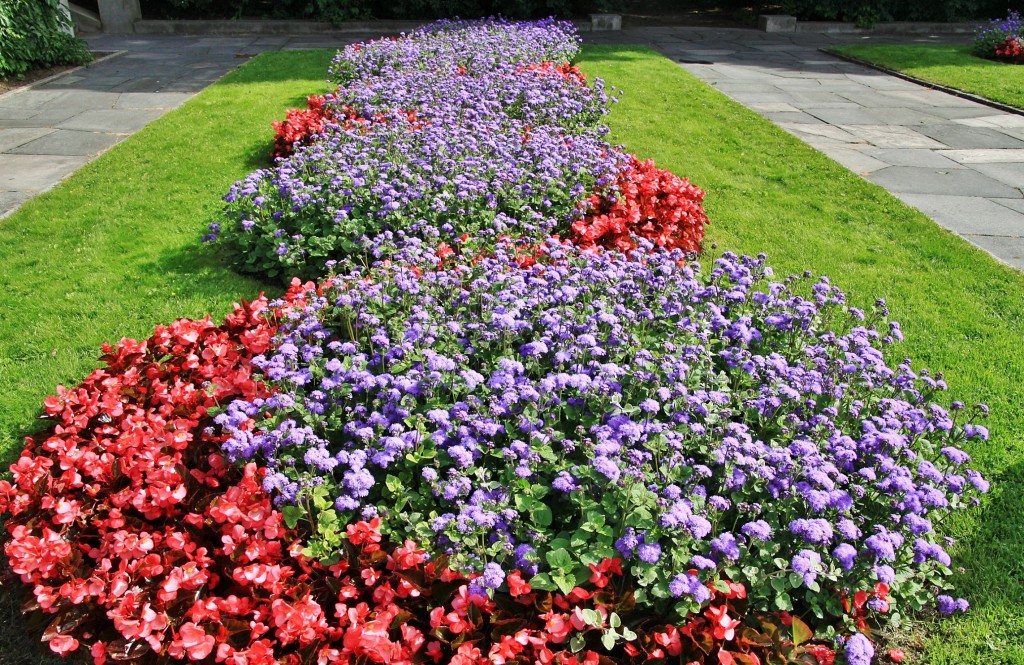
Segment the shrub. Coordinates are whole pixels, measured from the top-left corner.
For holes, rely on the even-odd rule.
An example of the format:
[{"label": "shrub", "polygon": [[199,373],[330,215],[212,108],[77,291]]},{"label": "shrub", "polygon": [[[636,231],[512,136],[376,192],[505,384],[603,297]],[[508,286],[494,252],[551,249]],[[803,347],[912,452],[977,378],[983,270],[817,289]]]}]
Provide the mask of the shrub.
[{"label": "shrub", "polygon": [[321,293],[308,292],[306,308],[283,323],[274,351],[253,360],[280,394],[233,402],[217,420],[228,436],[223,447],[232,461],[259,460],[271,469],[263,484],[291,519],[309,519],[313,530],[306,554],[329,558],[343,539],[336,525],[377,516],[389,539],[411,538],[431,549],[450,552],[455,569],[481,571],[488,562],[533,573],[532,586],[569,592],[604,557],[622,556],[637,586],[636,603],[674,621],[701,608],[703,581],[722,575],[749,588],[753,610],[799,610],[819,616],[846,617],[841,599],[890,584],[889,601],[856,608],[882,620],[890,604],[919,610],[941,586],[951,561],[932,525],[941,515],[964,505],[970,492],[988,487],[955,444],[987,432],[929,401],[945,384],[905,363],[890,369],[881,349],[900,334],[896,324],[881,332],[824,279],[809,286],[811,298],[795,294],[795,281],[773,282],[763,260],[724,257],[707,272],[677,266],[682,254],[594,255],[554,244],[542,248],[534,266],[506,247],[489,256],[465,256],[438,271],[439,256],[414,245],[400,259],[333,277]]},{"label": "shrub", "polygon": [[30,69],[51,67],[58,65],[80,65],[91,61],[92,57],[85,42],[67,34],[64,30],[71,25],[70,18],[64,11],[57,0],[5,0],[0,6],[0,77],[21,77]]},{"label": "shrub", "polygon": [[794,14],[802,20],[829,20],[852,21],[864,26],[881,21],[954,21],[986,17],[990,12],[1004,10],[1004,5],[987,0],[784,0],[782,7],[783,11]]}]

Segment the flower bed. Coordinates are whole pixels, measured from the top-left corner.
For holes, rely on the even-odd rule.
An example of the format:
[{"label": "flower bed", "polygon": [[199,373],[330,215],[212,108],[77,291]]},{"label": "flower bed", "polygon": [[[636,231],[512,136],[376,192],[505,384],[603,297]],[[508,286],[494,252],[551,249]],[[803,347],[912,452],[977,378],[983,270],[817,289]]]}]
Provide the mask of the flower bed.
[{"label": "flower bed", "polygon": [[984,58],[1019,64],[1024,62],[1024,52],[1021,45],[1021,39],[1024,34],[1024,24],[1018,11],[1012,10],[1005,19],[996,19],[977,27],[973,50],[974,54]]},{"label": "flower bed", "polygon": [[588,85],[582,73],[567,62],[578,51],[578,39],[566,23],[549,21],[532,24],[481,22],[441,23],[403,38],[347,47],[335,60],[330,74],[339,87],[323,101],[313,98],[308,109],[292,111],[277,127],[276,155],[288,155],[273,168],[260,170],[233,186],[227,196],[227,221],[213,224],[208,239],[222,243],[241,270],[279,276],[322,277],[325,263],[358,253],[366,240],[389,232],[448,244],[466,233],[485,248],[502,234],[537,241],[557,234],[592,247],[624,247],[633,233],[662,246],[697,251],[704,231],[703,192],[678,177],[660,174],[603,140],[608,129],[599,123],[609,101],[601,81]]},{"label": "flower bed", "polygon": [[[332,67],[342,88],[280,126],[294,155],[236,185],[231,202],[263,237],[246,250],[250,267],[316,273],[317,261],[330,261],[332,274],[318,283],[294,280],[285,297],[240,305],[222,324],[184,320],[105,350],[106,367],[44,403],[49,428],[33,437],[0,490],[10,571],[32,592],[26,611],[44,622],[43,640],[58,654],[89,652],[95,662],[326,663],[336,662],[605,665],[660,662],[868,664],[878,630],[911,611],[966,611],[967,601],[947,595],[951,561],[938,522],[989,489],[961,447],[988,432],[975,422],[986,410],[934,402],[946,387],[940,376],[885,362],[886,350],[902,338],[881,301],[871,313],[858,310],[825,278],[775,278],[763,259],[725,255],[705,268],[694,260],[703,232],[702,192],[676,176],[609,147],[586,115],[604,104],[601,89],[558,58],[574,40],[563,24],[444,23],[406,38],[350,48]],[[356,233],[369,236],[357,260],[341,259]],[[461,101],[430,105],[432,88]],[[312,233],[356,220],[355,230]],[[419,87],[409,70],[435,82]]]}]

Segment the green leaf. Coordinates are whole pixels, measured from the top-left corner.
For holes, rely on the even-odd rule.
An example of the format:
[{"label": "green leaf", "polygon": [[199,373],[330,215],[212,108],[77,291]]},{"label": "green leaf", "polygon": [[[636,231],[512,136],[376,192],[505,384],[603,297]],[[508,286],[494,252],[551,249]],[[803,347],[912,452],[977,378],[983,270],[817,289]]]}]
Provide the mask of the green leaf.
[{"label": "green leaf", "polygon": [[574,568],[576,564],[573,558],[565,548],[559,548],[548,552],[546,555],[546,560],[553,569],[562,570],[568,570]]},{"label": "green leaf", "polygon": [[305,515],[305,510],[299,506],[293,505],[285,505],[281,507],[281,511],[285,524],[288,529],[295,529],[298,523]]},{"label": "green leaf", "polygon": [[602,635],[601,641],[606,650],[610,651],[614,648],[616,641],[616,635],[611,632],[607,632]]},{"label": "green leaf", "polygon": [[557,587],[550,577],[547,573],[541,573],[530,578],[529,583],[533,588],[544,591],[554,591]]},{"label": "green leaf", "polygon": [[404,483],[398,477],[391,474],[388,474],[385,479],[385,486],[388,491],[393,494],[398,494],[404,490]]},{"label": "green leaf", "polygon": [[573,653],[577,653],[583,649],[586,643],[586,637],[581,633],[575,633],[570,640],[570,649]]},{"label": "green leaf", "polygon": [[609,625],[613,628],[619,628],[621,624],[621,619],[617,613],[613,612],[609,617]]},{"label": "green leaf", "polygon": [[622,637],[627,641],[632,641],[637,638],[637,634],[627,627],[623,627],[622,632]]},{"label": "green leaf", "polygon": [[534,503],[533,507],[530,510],[530,515],[533,522],[541,527],[547,527],[553,522],[553,515],[551,509],[545,504],[539,501]]},{"label": "green leaf", "polygon": [[576,578],[574,574],[570,572],[571,573],[557,574],[552,573],[551,578],[559,590],[564,594],[569,594],[576,585]]},{"label": "green leaf", "polygon": [[595,610],[587,608],[582,610],[583,620],[589,625],[595,627],[600,627],[602,622],[601,615]]},{"label": "green leaf", "polygon": [[775,607],[782,611],[792,611],[793,609],[792,601],[788,593],[781,593],[775,597]]}]

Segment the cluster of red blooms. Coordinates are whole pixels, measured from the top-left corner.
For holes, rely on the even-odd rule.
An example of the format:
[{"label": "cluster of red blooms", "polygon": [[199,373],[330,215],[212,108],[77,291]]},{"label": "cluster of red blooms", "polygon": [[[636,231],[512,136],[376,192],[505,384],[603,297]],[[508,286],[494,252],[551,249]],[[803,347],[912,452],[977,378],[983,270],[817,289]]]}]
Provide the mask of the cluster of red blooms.
[{"label": "cluster of red blooms", "polygon": [[[328,97],[317,95],[307,97],[307,109],[289,109],[286,113],[286,120],[271,123],[275,133],[272,157],[277,158],[288,157],[294,153],[297,147],[308,144],[313,137],[325,131],[328,123],[338,123],[344,130],[367,125],[371,122],[384,122],[387,118],[378,114],[371,119],[361,116],[353,107],[330,104]],[[403,116],[408,119],[411,130],[422,128],[423,122],[419,120],[415,110],[403,111]]]},{"label": "cluster of red blooms", "polygon": [[[309,142],[311,138],[325,130],[328,123],[336,122],[346,129],[367,124],[369,120],[361,116],[350,106],[340,107],[328,104],[328,98],[319,94],[307,97],[307,109],[291,109],[287,111],[285,120],[271,123],[275,132],[273,157],[287,157],[294,153],[296,148]],[[410,122],[415,121],[415,113],[410,113]]]},{"label": "cluster of red blooms", "polygon": [[867,621],[868,615],[868,602],[873,600],[874,609],[882,614],[889,611],[889,584],[880,582],[875,585],[872,593],[862,590],[855,593],[852,600],[845,596],[841,596],[841,603],[844,609],[856,623],[857,628],[860,632],[870,635],[870,629]]},{"label": "cluster of red blooms", "polygon": [[586,84],[586,75],[577,67],[567,62],[560,64],[550,61],[544,61],[540,63],[531,63],[521,66],[517,69],[517,73],[521,73],[525,71],[556,75],[560,76],[569,81],[584,85]]},{"label": "cluster of red blooms", "polygon": [[1024,47],[1016,37],[1009,37],[995,48],[997,58],[1019,63],[1024,63]]},{"label": "cluster of red blooms", "polygon": [[641,161],[632,155],[629,166],[618,175],[616,195],[594,194],[586,201],[586,217],[573,223],[571,241],[585,249],[601,248],[629,252],[637,248],[636,238],[643,238],[667,250],[680,249],[687,253],[699,253],[704,233],[704,227],[708,220],[702,205],[704,192],[684,179],[666,170],[658,169],[651,160]]}]

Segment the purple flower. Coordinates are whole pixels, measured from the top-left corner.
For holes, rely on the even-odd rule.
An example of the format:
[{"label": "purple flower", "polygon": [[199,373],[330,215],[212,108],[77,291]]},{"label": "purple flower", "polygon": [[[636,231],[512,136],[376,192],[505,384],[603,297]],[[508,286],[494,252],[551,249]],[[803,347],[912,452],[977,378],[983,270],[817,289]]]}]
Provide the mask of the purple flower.
[{"label": "purple flower", "polygon": [[651,564],[656,564],[661,557],[662,549],[658,543],[649,543],[645,542],[638,545],[636,549],[637,558],[646,563]]},{"label": "purple flower", "polygon": [[846,642],[844,653],[846,660],[849,665],[870,665],[875,652],[874,647],[870,640],[861,633],[854,633]]},{"label": "purple flower", "polygon": [[689,596],[699,603],[703,603],[710,599],[710,591],[701,581],[698,577],[686,573],[682,573],[674,577],[669,584],[669,591],[675,597]]},{"label": "purple flower", "polygon": [[484,585],[488,588],[495,589],[501,586],[505,578],[505,572],[499,564],[492,562],[484,566],[483,577]]},{"label": "purple flower", "polygon": [[772,538],[772,529],[770,525],[763,520],[756,520],[743,525],[740,530],[744,535],[757,540],[765,542],[770,542]]}]

